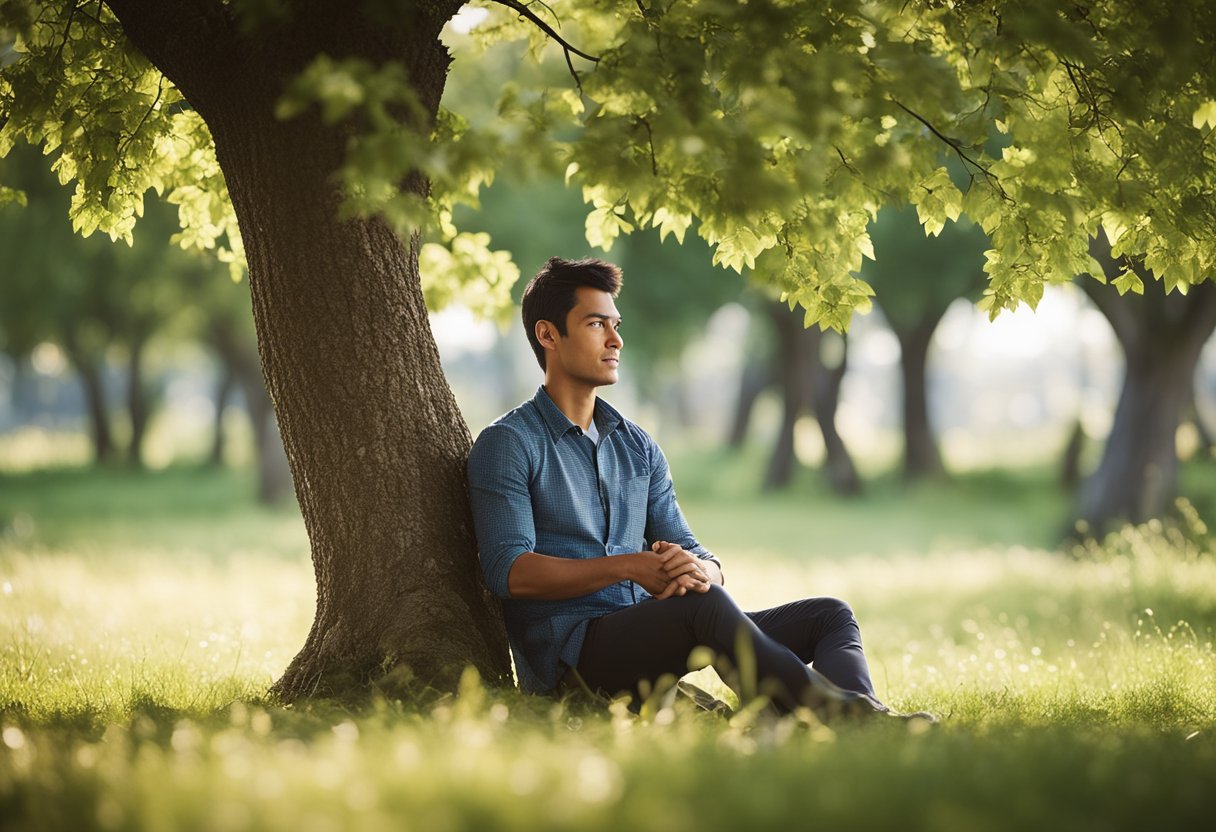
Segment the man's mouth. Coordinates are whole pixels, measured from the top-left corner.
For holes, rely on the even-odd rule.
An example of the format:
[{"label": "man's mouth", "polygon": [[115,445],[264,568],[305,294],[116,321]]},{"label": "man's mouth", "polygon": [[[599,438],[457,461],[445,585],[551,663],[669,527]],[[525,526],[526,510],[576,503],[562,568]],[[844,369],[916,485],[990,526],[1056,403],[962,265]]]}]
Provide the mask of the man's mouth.
[{"label": "man's mouth", "polygon": [[619,359],[615,357],[610,357],[602,360],[605,362],[610,363],[614,366],[619,365]]}]

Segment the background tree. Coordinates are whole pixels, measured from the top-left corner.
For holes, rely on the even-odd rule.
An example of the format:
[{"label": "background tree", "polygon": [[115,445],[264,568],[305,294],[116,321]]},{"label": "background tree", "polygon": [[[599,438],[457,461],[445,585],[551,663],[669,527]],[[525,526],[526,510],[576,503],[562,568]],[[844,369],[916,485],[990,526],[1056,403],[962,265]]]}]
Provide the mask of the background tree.
[{"label": "background tree", "polygon": [[[1087,532],[1103,533],[1117,519],[1138,523],[1163,514],[1176,494],[1179,463],[1176,442],[1177,430],[1193,398],[1195,375],[1200,353],[1216,327],[1216,285],[1209,282],[1191,288],[1187,293],[1167,293],[1137,259],[1113,257],[1104,233],[1092,242],[1092,250],[1102,269],[1108,285],[1082,280],[1083,289],[1109,322],[1125,357],[1125,372],[1112,426],[1097,469],[1086,479],[1079,496],[1078,517]],[[1120,295],[1114,285],[1132,279],[1132,291]]]},{"label": "background tree", "polygon": [[[1213,161],[1204,140],[1216,122],[1215,11],[1207,2],[1078,8],[1001,3],[924,8],[896,2],[624,4],[602,0],[560,6],[578,51],[533,7],[503,0],[474,38],[450,41],[466,63],[489,41],[532,37],[535,55],[579,74],[559,93],[528,61],[518,82],[503,84],[499,121],[480,126],[439,107],[451,55],[439,36],[460,3],[387,0],[352,4],[195,0],[187,11],[151,0],[109,0],[95,7],[13,0],[3,8],[0,25],[19,36],[17,53],[0,75],[0,155],[19,138],[48,150],[62,179],[78,181],[71,214],[80,230],[129,237],[149,187],[179,204],[185,241],[220,246],[239,260],[238,222],[248,263],[260,352],[313,550],[318,588],[317,617],[305,645],[274,689],[285,698],[360,686],[394,666],[398,676],[447,685],[467,662],[493,681],[507,678],[507,654],[499,611],[480,583],[465,496],[464,459],[471,441],[439,365],[424,305],[451,285],[476,285],[472,302],[500,303],[518,272],[482,238],[451,226],[451,206],[475,195],[499,159],[560,158],[590,206],[587,241],[602,246],[638,226],[679,234],[694,226],[722,265],[750,269],[808,312],[805,321],[843,329],[873,291],[854,274],[872,251],[866,227],[882,203],[911,202],[930,231],[966,210],[992,238],[984,307],[994,312],[1039,300],[1044,284],[1095,271],[1085,242],[1103,222],[1126,228],[1115,254],[1139,256],[1169,289],[1207,279],[1214,250]],[[961,194],[937,160],[943,145],[966,161],[975,181]],[[981,142],[996,121],[1017,139],[998,160],[984,156]]]},{"label": "background tree", "polygon": [[[815,417],[824,442],[824,473],[830,487],[839,494],[850,495],[860,493],[862,486],[856,467],[835,424],[840,388],[847,366],[847,342],[842,334],[804,326],[802,313],[790,310],[784,302],[769,302],[764,305],[764,312],[775,336],[768,379],[776,385],[782,401],[782,416],[764,479],[765,489],[777,489],[789,486],[798,463],[795,451],[795,427],[805,412]],[[736,414],[736,419],[747,419],[741,412]],[[741,389],[741,395],[752,391]],[[748,369],[745,365],[745,385]]]},{"label": "background tree", "polygon": [[911,480],[940,476],[944,473],[939,449],[929,415],[927,375],[928,353],[934,332],[950,305],[959,298],[978,299],[985,285],[983,252],[989,248],[988,238],[978,226],[959,222],[943,227],[937,236],[926,236],[913,210],[890,207],[882,209],[870,229],[876,260],[865,262],[860,274],[874,289],[885,318],[899,342],[902,387],[904,444],[903,469],[905,478]]}]

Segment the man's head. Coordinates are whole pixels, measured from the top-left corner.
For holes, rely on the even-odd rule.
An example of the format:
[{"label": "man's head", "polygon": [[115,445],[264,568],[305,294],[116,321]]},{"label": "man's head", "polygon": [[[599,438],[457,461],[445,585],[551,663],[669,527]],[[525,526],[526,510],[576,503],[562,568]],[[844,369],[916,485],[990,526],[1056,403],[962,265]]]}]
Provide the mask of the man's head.
[{"label": "man's head", "polygon": [[[621,269],[610,263],[598,259],[567,260],[552,256],[526,287],[522,300],[522,314],[525,331],[541,368],[547,370],[548,356],[556,351],[558,342],[575,335],[588,342],[581,347],[586,350],[595,348],[592,340],[605,333],[609,342],[603,352],[619,351],[621,343],[615,332],[621,321],[612,300],[618,293],[621,285]],[[577,308],[580,312],[571,321],[571,312]],[[604,383],[615,381],[615,365],[613,365],[613,379]]]}]

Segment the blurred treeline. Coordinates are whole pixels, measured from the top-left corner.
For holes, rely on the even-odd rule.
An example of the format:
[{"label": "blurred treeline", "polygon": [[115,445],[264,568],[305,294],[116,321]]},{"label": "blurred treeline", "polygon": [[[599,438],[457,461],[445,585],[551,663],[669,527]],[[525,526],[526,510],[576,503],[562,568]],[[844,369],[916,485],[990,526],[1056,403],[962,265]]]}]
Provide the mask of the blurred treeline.
[{"label": "blurred treeline", "polygon": [[[4,163],[8,180],[26,190],[29,205],[0,207],[0,347],[10,360],[8,429],[39,420],[36,352],[51,345],[61,353],[81,391],[80,423],[86,426],[95,463],[142,466],[148,421],[162,404],[176,344],[195,344],[209,356],[208,395],[213,414],[208,464],[225,462],[225,412],[238,403],[250,420],[263,500],[274,501],[291,488],[259,365],[247,282],[233,283],[224,264],[170,244],[177,225],[174,207],[149,199],[132,247],[74,234],[67,219],[70,194],[34,154],[15,150]],[[524,276],[513,290],[516,303],[528,278],[550,256],[603,256],[621,265],[627,279],[620,299],[631,386],[636,398],[677,425],[691,424],[705,403],[684,381],[690,344],[705,344],[714,315],[729,305],[748,312],[742,343],[710,344],[701,353],[741,356],[713,381],[730,412],[719,415],[720,443],[736,449],[760,432],[770,444],[761,481],[767,490],[788,487],[801,464],[795,440],[799,422],[812,417],[822,438],[822,471],[831,488],[844,496],[864,493],[865,481],[837,423],[850,352],[849,336],[803,328],[803,316],[738,275],[713,266],[709,248],[690,232],[682,245],[649,229],[621,238],[607,255],[588,246],[583,235],[584,207],[579,196],[552,174],[522,182],[503,176],[483,194],[481,210],[456,216],[462,228],[489,232],[496,247],[511,251]],[[1211,457],[1213,439],[1195,405],[1194,382],[1199,352],[1181,361],[1179,343],[1208,340],[1216,317],[1194,311],[1214,286],[1195,287],[1190,297],[1163,295],[1158,282],[1146,279],[1146,294],[1121,296],[1112,288],[1086,278],[1079,283],[1109,322],[1127,359],[1123,393],[1095,477],[1083,470],[1081,413],[1069,441],[1059,449],[1059,478],[1078,493],[1076,515],[1100,529],[1119,517],[1141,521],[1166,510],[1177,472],[1158,469],[1154,480],[1127,475],[1127,464],[1153,449],[1156,466],[1178,466],[1175,434],[1183,421],[1193,424],[1201,455]],[[952,303],[975,301],[983,291],[985,234],[964,219],[927,238],[913,209],[884,209],[870,228],[877,260],[867,262],[861,276],[875,288],[879,317],[898,343],[898,383],[886,393],[898,406],[902,437],[900,477],[908,482],[949,476],[933,421],[929,378],[934,334]],[[540,379],[516,331],[490,350],[501,373],[497,405],[510,407]],[[776,401],[777,424],[752,429],[758,400]],[[463,372],[459,361],[447,361],[450,376]]]},{"label": "blurred treeline", "polygon": [[33,149],[22,145],[1,161],[6,179],[25,192],[28,204],[0,206],[0,347],[11,361],[9,428],[36,421],[45,404],[36,380],[39,351],[63,357],[80,386],[83,416],[96,465],[122,462],[136,468],[144,467],[147,429],[156,410],[163,404],[168,346],[191,342],[204,347],[215,365],[212,392],[215,417],[207,463],[218,466],[224,463],[227,434],[222,419],[230,400],[239,396],[249,417],[262,501],[275,502],[290,490],[290,477],[260,368],[247,283],[233,284],[226,267],[212,256],[184,251],[170,240],[179,229],[176,208],[150,196],[132,247],[97,233],[86,239],[75,233],[68,218],[71,194]]}]

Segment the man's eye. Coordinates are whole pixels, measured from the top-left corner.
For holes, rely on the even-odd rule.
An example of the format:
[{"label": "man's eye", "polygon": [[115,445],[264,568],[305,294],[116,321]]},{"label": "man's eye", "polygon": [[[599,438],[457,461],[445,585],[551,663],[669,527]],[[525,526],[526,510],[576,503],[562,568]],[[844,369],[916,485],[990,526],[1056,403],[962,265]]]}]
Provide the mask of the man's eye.
[{"label": "man's eye", "polygon": [[602,321],[594,321],[589,324],[593,327],[602,327],[603,323]]}]

